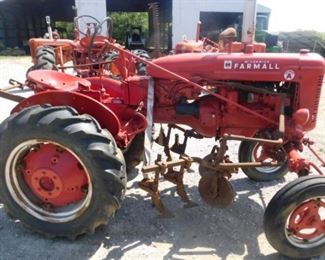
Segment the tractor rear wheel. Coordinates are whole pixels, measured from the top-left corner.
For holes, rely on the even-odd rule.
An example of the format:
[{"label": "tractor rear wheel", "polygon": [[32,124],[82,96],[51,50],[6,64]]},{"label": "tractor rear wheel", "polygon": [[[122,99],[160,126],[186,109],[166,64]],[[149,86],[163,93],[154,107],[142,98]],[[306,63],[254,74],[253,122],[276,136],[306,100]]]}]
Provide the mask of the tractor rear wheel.
[{"label": "tractor rear wheel", "polygon": [[48,46],[44,46],[46,47],[40,47],[37,51],[36,55],[37,61],[35,65],[35,69],[38,70],[57,70],[56,65],[55,52],[53,48]]},{"label": "tractor rear wheel", "polygon": [[282,254],[293,259],[302,258],[309,258],[321,255],[325,252],[325,228],[324,224],[325,212],[325,177],[321,176],[308,176],[299,178],[283,187],[271,200],[266,209],[264,216],[264,230],[269,243]]},{"label": "tractor rear wheel", "polygon": [[32,106],[12,115],[0,125],[0,195],[8,213],[33,230],[49,237],[66,237],[72,239],[84,233],[93,233],[98,226],[106,224],[119,208],[124,197],[126,183],[125,164],[123,156],[109,132],[101,128],[95,119],[87,115],[79,115],[72,107],[58,106]]},{"label": "tractor rear wheel", "polygon": [[238,154],[239,156],[239,162],[274,162],[276,161],[281,163],[281,166],[258,167],[246,168],[242,168],[243,172],[251,179],[255,181],[270,181],[279,179],[283,177],[288,171],[287,156],[284,150],[280,148],[270,145],[247,141],[243,141],[240,145]]},{"label": "tractor rear wheel", "polygon": [[42,47],[38,47],[36,53],[36,63],[27,70],[26,75],[27,76],[30,71],[39,70],[57,70],[55,54],[55,52],[53,48],[48,46],[40,46]]}]

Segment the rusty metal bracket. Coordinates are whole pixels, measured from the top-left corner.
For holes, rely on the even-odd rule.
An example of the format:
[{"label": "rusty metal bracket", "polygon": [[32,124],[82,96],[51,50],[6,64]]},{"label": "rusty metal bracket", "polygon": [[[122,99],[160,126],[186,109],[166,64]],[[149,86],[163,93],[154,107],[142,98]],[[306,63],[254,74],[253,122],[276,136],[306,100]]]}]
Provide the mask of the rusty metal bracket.
[{"label": "rusty metal bracket", "polygon": [[[182,201],[186,203],[184,206],[186,208],[197,206],[197,204],[191,201],[188,196],[186,192],[183,180],[185,169],[189,169],[193,161],[191,158],[183,154],[180,159],[167,161],[162,161],[161,155],[159,154],[156,161],[154,165],[151,165],[143,167],[142,171],[145,175],[145,173],[154,172],[155,174],[154,180],[144,179],[139,184],[140,188],[146,191],[150,194],[152,199],[152,203],[157,210],[161,213],[161,217],[171,217],[172,215],[168,209],[166,208],[161,200],[159,192],[159,178],[161,174],[167,181],[176,184],[176,190],[177,194],[181,197]],[[181,170],[177,171],[173,170],[173,167],[177,167],[179,166]]]},{"label": "rusty metal bracket", "polygon": [[9,83],[10,85],[6,87],[0,89],[0,90],[5,92],[9,90],[11,90],[17,88],[23,89],[25,85],[22,83],[18,81],[13,79],[9,79]]},{"label": "rusty metal bracket", "polygon": [[20,102],[24,100],[26,98],[16,95],[12,94],[6,91],[8,91],[17,88],[23,89],[25,85],[24,84],[13,79],[9,79],[9,84],[11,85],[0,89],[0,97],[3,98],[16,102]]},{"label": "rusty metal bracket", "polygon": [[[314,146],[314,142],[308,138],[304,138],[302,142],[305,146],[307,146],[313,155],[321,162],[321,166],[319,167],[325,167],[325,161],[323,158],[322,160],[321,154],[320,156],[312,146],[313,144]],[[309,162],[309,165],[313,167],[319,174],[324,175],[324,174],[320,168],[315,164],[311,162]]]},{"label": "rusty metal bracket", "polygon": [[183,180],[185,171],[185,169],[189,169],[191,165],[192,161],[190,157],[186,156],[182,156],[183,161],[184,159],[184,163],[180,166],[180,170],[178,171],[172,170],[163,175],[166,180],[175,184],[176,184],[176,190],[177,194],[181,197],[182,201],[186,203],[183,208],[189,208],[197,206],[197,204],[189,199],[187,192],[186,192]]},{"label": "rusty metal bracket", "polygon": [[25,98],[17,95],[12,94],[2,90],[0,90],[0,97],[3,98],[7,99],[12,101],[19,102],[23,101]]},{"label": "rusty metal bracket", "polygon": [[239,135],[236,135],[226,134],[222,137],[225,138],[228,140],[242,141],[246,141],[257,142],[268,144],[281,145],[283,144],[283,140],[282,138],[276,139],[278,140],[268,139],[261,138],[247,137]]},{"label": "rusty metal bracket", "polygon": [[[155,172],[155,176],[153,180],[146,178],[145,178],[139,183],[139,187],[147,192],[148,192],[151,197],[152,201],[152,205],[161,213],[160,217],[164,218],[168,218],[173,217],[173,215],[164,205],[161,199],[158,187],[159,187],[159,179],[161,172],[166,170],[166,169],[165,165],[161,164],[161,155],[158,155],[158,157],[156,161],[156,167],[153,171]],[[143,173],[153,172],[151,171],[153,170],[144,169],[142,169]],[[149,167],[147,166],[143,168],[145,168]],[[150,166],[149,169],[151,169]]]}]

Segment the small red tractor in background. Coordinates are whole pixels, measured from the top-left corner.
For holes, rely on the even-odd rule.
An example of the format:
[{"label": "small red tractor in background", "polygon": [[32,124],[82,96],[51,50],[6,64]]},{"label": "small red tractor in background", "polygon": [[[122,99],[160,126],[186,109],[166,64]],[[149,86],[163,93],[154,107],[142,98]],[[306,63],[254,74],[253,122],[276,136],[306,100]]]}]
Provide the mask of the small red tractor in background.
[{"label": "small red tractor in background", "polygon": [[[50,18],[46,17],[48,28],[47,38],[32,38],[29,42],[33,66],[28,70],[27,75],[30,71],[37,70],[59,70],[64,72],[67,69],[74,69],[75,74],[79,77],[86,77],[104,75],[110,77],[119,77],[121,72],[115,66],[114,61],[117,57],[117,53],[113,51],[109,51],[109,46],[105,41],[116,43],[112,36],[113,22],[109,16],[102,21],[97,20],[95,17],[88,15],[82,15],[74,18],[75,30],[74,28],[75,40],[65,39],[60,39],[59,35],[53,33],[50,24]],[[129,74],[144,74],[145,66],[141,63],[134,63],[130,62],[129,64],[133,68],[128,68]],[[136,49],[131,52],[145,59],[150,59],[148,53],[142,49]],[[107,36],[99,35],[105,26],[107,26]],[[67,65],[68,61],[73,63]],[[86,28],[85,32],[82,28]]]},{"label": "small red tractor in background", "polygon": [[[311,147],[312,142],[304,137],[305,133],[315,128],[325,69],[325,61],[321,56],[304,50],[297,54],[253,53],[253,45],[246,44],[243,53],[188,53],[168,56],[149,61],[138,56],[107,39],[101,39],[107,51],[119,53],[115,63],[121,73],[119,80],[87,72],[83,78],[51,70],[29,71],[26,85],[36,93],[27,98],[6,93],[1,95],[18,102],[11,115],[0,126],[0,196],[8,212],[33,230],[51,237],[65,237],[74,238],[81,234],[94,232],[97,227],[107,223],[120,207],[125,193],[127,177],[126,168],[133,166],[140,161],[144,150],[148,164],[153,123],[168,124],[167,133],[161,131],[157,142],[164,146],[166,161],[159,155],[154,165],[146,165],[142,170],[145,178],[138,184],[151,195],[153,204],[164,217],[170,215],[159,195],[160,176],[177,185],[177,192],[188,206],[193,206],[185,190],[183,179],[185,173],[192,163],[199,163],[199,192],[205,202],[213,206],[224,207],[234,201],[235,193],[229,180],[240,167],[250,179],[263,181],[281,178],[289,171],[295,172],[300,176],[306,176],[312,167],[322,175],[321,168],[299,155],[304,147]],[[284,254],[295,257],[310,257],[324,252],[324,223],[319,221],[319,211],[311,211],[302,229],[312,225],[314,231],[307,236],[299,232],[299,224],[293,230],[289,229],[295,222],[286,221],[291,217],[286,208],[280,206],[276,217],[281,219],[283,225],[271,234],[272,228],[265,229],[275,248]],[[203,158],[196,158],[186,154],[187,138],[214,137],[217,142],[212,151]],[[231,162],[227,153],[227,143],[232,140],[241,141],[238,163]],[[324,190],[322,185],[322,194],[313,194],[310,201],[324,208]],[[184,133],[183,142],[175,137],[175,144],[170,148],[171,133],[174,128]],[[135,75],[133,67],[140,62],[147,65],[146,75]],[[277,195],[273,200],[272,205],[284,203],[289,193],[285,192]],[[272,208],[265,219],[267,228],[272,226]],[[298,203],[304,206],[309,197],[305,196]],[[173,160],[171,152],[179,154],[179,158]]]},{"label": "small red tractor in background", "polygon": [[[202,52],[244,52],[245,47],[245,43],[237,41],[237,32],[235,28],[231,27],[226,29],[219,34],[219,41],[215,42],[210,39],[206,37],[201,37],[201,23],[200,20],[197,24],[196,35],[196,40],[189,40],[185,38],[182,41],[177,43],[175,47],[174,53],[177,54],[185,53]],[[266,44],[259,42],[255,42],[251,44],[254,52],[266,52]]]}]

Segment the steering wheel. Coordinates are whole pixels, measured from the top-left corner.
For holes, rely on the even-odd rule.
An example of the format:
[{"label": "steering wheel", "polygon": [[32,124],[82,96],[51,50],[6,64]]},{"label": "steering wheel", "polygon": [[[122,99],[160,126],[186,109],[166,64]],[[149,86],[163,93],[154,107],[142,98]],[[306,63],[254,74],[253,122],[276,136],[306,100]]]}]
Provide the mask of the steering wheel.
[{"label": "steering wheel", "polygon": [[[74,21],[75,25],[75,27],[80,34],[86,37],[88,29],[93,31],[93,34],[97,34],[101,32],[102,28],[102,24],[99,20],[92,16],[88,15],[82,15],[75,17]],[[85,28],[87,28],[87,31],[85,32],[84,33],[81,29],[80,31],[80,27]],[[85,26],[80,26],[80,25],[84,25]],[[91,27],[89,26],[92,25]]]},{"label": "steering wheel", "polygon": [[100,24],[101,28],[106,21],[107,23],[107,34],[108,38],[111,38],[112,37],[113,29],[113,22],[110,16],[106,17]]},{"label": "steering wheel", "polygon": [[219,48],[218,44],[215,42],[206,37],[204,37],[203,40],[203,50],[207,52],[218,52]]},{"label": "steering wheel", "polygon": [[[97,19],[92,16],[88,15],[83,15],[76,17],[74,21],[75,21],[76,27],[79,33],[85,36],[85,37],[80,40],[80,43],[83,47],[88,48],[88,56],[90,61],[92,62],[96,62],[100,60],[100,57],[104,55],[106,51],[107,47],[105,40],[110,40],[112,35],[113,27],[113,23],[111,18],[110,17],[106,17],[103,21],[99,22]],[[84,21],[83,22],[87,27],[87,32],[89,28],[91,30],[89,26],[90,23],[86,23],[83,19],[83,18],[87,18],[88,21],[93,21],[93,33],[88,34],[81,31],[78,26],[80,21]],[[102,27],[105,22],[107,22],[107,32],[108,36],[104,36],[98,35],[102,31]],[[98,56],[94,59],[94,55],[93,54],[94,48],[99,48],[102,47]]]}]

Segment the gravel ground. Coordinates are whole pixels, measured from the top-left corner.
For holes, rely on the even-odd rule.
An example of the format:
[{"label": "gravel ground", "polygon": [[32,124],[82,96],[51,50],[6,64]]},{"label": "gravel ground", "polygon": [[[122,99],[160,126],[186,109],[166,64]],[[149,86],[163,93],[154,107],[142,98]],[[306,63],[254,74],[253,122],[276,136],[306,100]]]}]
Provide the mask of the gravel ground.
[{"label": "gravel ground", "polygon": [[[151,206],[150,199],[147,194],[137,187],[137,182],[141,180],[140,175],[128,183],[128,189],[126,198],[121,209],[109,225],[100,229],[92,236],[85,236],[73,241],[61,239],[49,240],[26,229],[17,221],[12,220],[6,216],[1,203],[0,206],[0,259],[155,259],[288,259],[281,256],[269,245],[263,232],[262,220],[265,207],[275,193],[286,183],[296,178],[295,174],[288,174],[284,180],[265,183],[252,182],[241,172],[233,177],[231,182],[237,193],[236,201],[226,209],[218,209],[212,208],[203,202],[198,194],[197,185],[199,179],[196,166],[184,176],[189,197],[200,205],[190,209],[184,209],[181,201],[177,195],[174,186],[164,181],[161,186],[162,190],[161,194],[166,206],[174,213],[175,217],[170,219],[162,219],[157,217],[157,213]],[[30,58],[22,58],[0,58],[0,87],[6,87],[8,78],[14,78],[23,82],[25,73],[30,64]],[[325,126],[324,122],[325,108],[325,91],[323,91],[321,109],[317,129],[309,136],[318,141],[317,148],[325,152]],[[213,138],[200,141],[190,140],[188,154],[202,157],[209,153],[213,145]],[[0,98],[0,121],[7,117],[14,103]],[[236,152],[239,144],[235,142],[231,145],[230,154],[232,158],[236,160]],[[28,92],[18,90],[19,94],[28,95]],[[318,259],[325,260],[325,256]],[[154,150],[161,149],[155,146]]]}]

